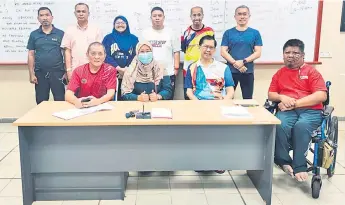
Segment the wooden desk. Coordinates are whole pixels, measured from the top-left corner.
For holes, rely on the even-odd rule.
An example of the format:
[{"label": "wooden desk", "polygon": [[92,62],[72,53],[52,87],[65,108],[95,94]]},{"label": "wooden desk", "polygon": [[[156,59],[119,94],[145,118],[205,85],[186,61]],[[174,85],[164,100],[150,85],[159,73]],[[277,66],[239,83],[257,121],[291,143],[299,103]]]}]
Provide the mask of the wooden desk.
[{"label": "wooden desk", "polygon": [[14,123],[19,129],[19,137],[23,192],[23,205],[31,205],[33,201],[48,200],[100,200],[123,199],[128,171],[164,171],[187,170],[247,170],[248,175],[267,204],[271,204],[273,160],[275,137],[275,126],[281,122],[262,107],[253,107],[247,108],[254,117],[249,119],[230,119],[221,115],[221,106],[228,106],[233,105],[233,101],[162,101],[154,103],[145,103],[145,110],[149,111],[153,108],[171,108],[173,112],[173,119],[164,119],[138,120],[134,118],[126,119],[124,113],[137,109],[141,110],[143,103],[137,102],[110,102],[115,106],[112,111],[99,112],[67,121],[53,117],[51,113],[74,107],[66,102],[43,102]]}]

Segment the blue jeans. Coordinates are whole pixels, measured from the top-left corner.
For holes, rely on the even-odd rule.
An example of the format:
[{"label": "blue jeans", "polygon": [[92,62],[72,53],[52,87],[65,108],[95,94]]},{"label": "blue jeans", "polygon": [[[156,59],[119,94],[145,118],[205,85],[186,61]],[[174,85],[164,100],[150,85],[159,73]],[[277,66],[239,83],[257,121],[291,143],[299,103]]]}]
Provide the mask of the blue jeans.
[{"label": "blue jeans", "polygon": [[[313,131],[317,129],[321,125],[322,119],[322,115],[321,110],[303,109],[297,109],[293,110],[284,112],[280,111],[276,114],[277,118],[281,120],[281,125],[277,126],[276,136],[275,151],[275,157],[274,161],[278,166],[289,165],[293,167],[294,173],[304,172],[307,170],[306,153],[308,150],[312,135]],[[289,150],[293,150],[293,160],[289,155]]]}]

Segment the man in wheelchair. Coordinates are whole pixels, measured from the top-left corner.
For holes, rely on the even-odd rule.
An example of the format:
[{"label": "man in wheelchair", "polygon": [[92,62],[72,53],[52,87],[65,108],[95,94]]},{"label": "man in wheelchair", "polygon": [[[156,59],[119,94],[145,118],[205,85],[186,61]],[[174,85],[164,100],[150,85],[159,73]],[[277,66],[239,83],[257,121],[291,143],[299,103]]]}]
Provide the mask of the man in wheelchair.
[{"label": "man in wheelchair", "polygon": [[[304,44],[301,40],[295,39],[290,39],[284,44],[283,49],[284,67],[278,70],[272,79],[268,93],[268,100],[279,103],[276,115],[281,121],[281,125],[277,126],[276,134],[275,153],[275,157],[274,162],[290,175],[300,181],[304,181],[308,178],[306,157],[313,132],[320,126],[322,119],[323,102],[327,100],[327,90],[324,79],[318,71],[313,67],[304,63]],[[293,150],[293,160],[289,154],[289,150]]]}]

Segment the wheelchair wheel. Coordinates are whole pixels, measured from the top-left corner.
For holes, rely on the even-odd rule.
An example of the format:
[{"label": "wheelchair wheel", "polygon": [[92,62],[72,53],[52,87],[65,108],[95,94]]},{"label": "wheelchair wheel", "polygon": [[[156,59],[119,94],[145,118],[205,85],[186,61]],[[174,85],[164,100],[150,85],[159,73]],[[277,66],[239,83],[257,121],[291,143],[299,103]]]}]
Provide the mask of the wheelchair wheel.
[{"label": "wheelchair wheel", "polygon": [[319,198],[319,196],[321,188],[321,180],[315,179],[317,180],[312,180],[312,197],[315,199]]},{"label": "wheelchair wheel", "polygon": [[[331,120],[330,127],[329,125],[330,132],[329,137],[328,135],[329,140],[333,142],[333,144],[337,145],[338,143],[338,118],[335,116],[333,116]],[[334,150],[334,159],[332,164],[331,165],[327,170],[327,174],[329,178],[333,176],[334,175],[336,163],[337,147],[335,147]]]}]

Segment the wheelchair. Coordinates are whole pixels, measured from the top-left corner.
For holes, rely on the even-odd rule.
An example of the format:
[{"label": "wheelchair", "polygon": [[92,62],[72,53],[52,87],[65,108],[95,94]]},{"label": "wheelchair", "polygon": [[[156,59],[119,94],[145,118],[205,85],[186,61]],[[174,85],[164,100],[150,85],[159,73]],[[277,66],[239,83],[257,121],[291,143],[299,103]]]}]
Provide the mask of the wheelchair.
[{"label": "wheelchair", "polygon": [[[328,177],[330,178],[334,175],[336,164],[336,160],[338,141],[338,119],[336,116],[332,116],[332,113],[335,107],[329,106],[329,97],[331,82],[327,80],[326,84],[327,90],[327,100],[323,104],[324,107],[322,113],[322,122],[318,129],[313,132],[311,143],[314,143],[314,149],[309,145],[309,150],[313,155],[313,160],[312,162],[307,159],[308,166],[307,171],[308,172],[312,171],[313,175],[311,183],[312,197],[315,199],[319,198],[319,196],[322,184],[322,181],[320,173],[320,168],[326,169]],[[278,102],[271,102],[267,99],[264,105],[265,108],[273,114],[277,113],[278,107]]]}]

